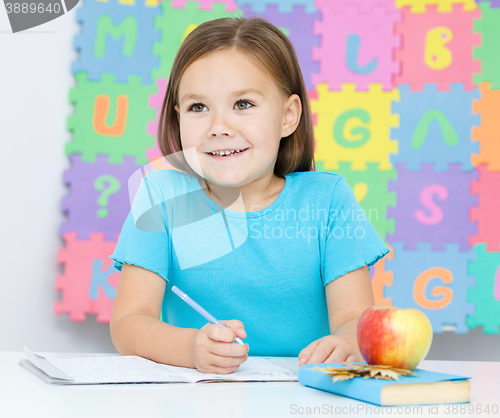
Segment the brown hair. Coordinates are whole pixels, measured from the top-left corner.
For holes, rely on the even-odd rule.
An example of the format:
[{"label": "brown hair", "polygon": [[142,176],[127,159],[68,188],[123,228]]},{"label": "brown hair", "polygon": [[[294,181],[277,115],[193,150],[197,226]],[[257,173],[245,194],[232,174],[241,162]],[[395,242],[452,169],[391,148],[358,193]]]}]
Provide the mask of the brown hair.
[{"label": "brown hair", "polygon": [[[308,94],[293,45],[279,29],[264,19],[257,17],[238,17],[236,18],[222,18],[205,22],[196,27],[185,39],[178,51],[174,61],[160,115],[158,130],[158,141],[163,156],[181,152],[182,148],[178,118],[175,106],[178,102],[178,91],[181,78],[188,66],[211,52],[234,48],[262,66],[273,78],[278,86],[288,97],[296,93],[301,99],[302,111],[300,121],[295,132],[281,140],[274,172],[278,176],[293,172],[314,171],[314,132]],[[169,159],[170,163],[179,169],[195,174],[186,163]]]}]

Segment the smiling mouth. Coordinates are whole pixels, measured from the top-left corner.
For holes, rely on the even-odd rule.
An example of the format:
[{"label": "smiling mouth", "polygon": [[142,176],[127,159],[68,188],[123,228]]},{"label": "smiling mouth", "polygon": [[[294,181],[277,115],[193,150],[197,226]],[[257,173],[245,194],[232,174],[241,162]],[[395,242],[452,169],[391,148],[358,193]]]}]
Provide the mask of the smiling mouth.
[{"label": "smiling mouth", "polygon": [[244,149],[239,152],[236,152],[232,154],[222,155],[214,155],[211,153],[205,153],[208,155],[213,158],[218,159],[233,159],[245,153],[248,149],[248,148]]}]

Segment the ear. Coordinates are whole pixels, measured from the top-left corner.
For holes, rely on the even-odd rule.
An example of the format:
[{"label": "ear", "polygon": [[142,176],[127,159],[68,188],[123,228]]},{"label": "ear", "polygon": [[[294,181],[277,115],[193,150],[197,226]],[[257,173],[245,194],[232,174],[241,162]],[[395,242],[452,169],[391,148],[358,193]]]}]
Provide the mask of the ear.
[{"label": "ear", "polygon": [[300,98],[297,94],[292,94],[288,99],[284,106],[284,116],[281,134],[282,138],[290,135],[294,132],[299,124],[302,113],[302,106]]},{"label": "ear", "polygon": [[176,104],[174,107],[177,113],[178,122],[180,122],[180,110],[178,105]]}]

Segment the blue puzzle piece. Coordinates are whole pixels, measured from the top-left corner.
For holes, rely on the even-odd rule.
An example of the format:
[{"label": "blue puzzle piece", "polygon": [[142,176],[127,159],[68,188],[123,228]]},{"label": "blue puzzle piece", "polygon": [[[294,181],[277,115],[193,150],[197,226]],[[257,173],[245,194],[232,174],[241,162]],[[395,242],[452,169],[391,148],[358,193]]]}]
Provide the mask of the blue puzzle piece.
[{"label": "blue puzzle piece", "polygon": [[278,6],[278,11],[281,13],[293,13],[293,6],[305,6],[305,13],[313,13],[317,11],[315,0],[235,0],[239,8],[243,8],[243,6],[251,6],[251,11],[258,13],[263,13],[267,6],[271,6],[275,5]]},{"label": "blue puzzle piece", "polygon": [[85,0],[83,7],[77,10],[77,20],[82,24],[81,33],[74,38],[74,48],[80,51],[79,61],[73,63],[72,72],[87,71],[89,80],[99,81],[103,73],[111,73],[116,75],[115,80],[120,83],[127,83],[129,75],[141,76],[143,85],[152,83],[151,70],[159,66],[159,58],[153,55],[153,43],[159,41],[161,34],[154,24],[155,16],[160,14],[161,8],[157,6],[153,7],[145,6],[145,1],[137,1],[132,4],[118,4],[118,0],[107,0],[106,2]]},{"label": "blue puzzle piece", "polygon": [[[463,334],[468,332],[467,317],[475,315],[475,305],[467,300],[468,289],[475,287],[475,277],[468,275],[468,263],[476,257],[474,251],[460,252],[458,244],[447,244],[444,252],[433,252],[430,244],[419,243],[416,251],[405,250],[402,243],[392,243],[395,258],[386,260],[386,269],[394,274],[393,285],[385,288],[384,297],[391,297],[393,305],[399,308],[416,308],[425,313],[429,318],[435,333],[441,333],[444,326],[451,325],[455,327],[455,333]],[[438,276],[443,272],[442,277],[432,277]]]},{"label": "blue puzzle piece", "polygon": [[399,127],[391,130],[391,138],[399,141],[399,153],[390,155],[392,164],[407,163],[407,170],[418,170],[421,163],[434,163],[437,171],[446,171],[449,164],[458,163],[462,165],[462,171],[472,171],[471,154],[478,153],[480,143],[471,141],[472,126],[479,126],[480,116],[472,113],[472,101],[481,97],[478,89],[466,91],[461,83],[451,83],[451,91],[437,91],[437,84],[426,84],[421,92],[410,91],[409,85],[400,85],[400,102],[393,102],[392,112],[399,115]]}]

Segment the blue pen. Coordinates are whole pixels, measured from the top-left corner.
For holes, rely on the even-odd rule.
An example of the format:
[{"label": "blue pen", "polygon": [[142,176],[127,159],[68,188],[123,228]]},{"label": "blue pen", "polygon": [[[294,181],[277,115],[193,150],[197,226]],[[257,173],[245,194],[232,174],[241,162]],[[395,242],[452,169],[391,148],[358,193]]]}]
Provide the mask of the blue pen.
[{"label": "blue pen", "polygon": [[[173,285],[172,291],[176,294],[210,322],[213,324],[220,324],[226,326],[219,321],[212,315],[183,292],[177,287]],[[243,341],[238,337],[236,336],[234,341],[241,345],[244,345]]]}]

